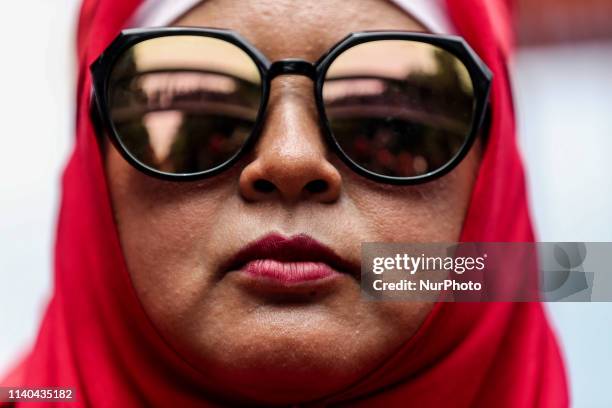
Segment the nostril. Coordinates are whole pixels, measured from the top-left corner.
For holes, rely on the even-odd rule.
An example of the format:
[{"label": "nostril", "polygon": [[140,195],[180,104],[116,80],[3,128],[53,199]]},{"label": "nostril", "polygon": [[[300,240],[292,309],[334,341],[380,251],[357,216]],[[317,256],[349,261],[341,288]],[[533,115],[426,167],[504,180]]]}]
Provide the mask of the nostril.
[{"label": "nostril", "polygon": [[329,187],[328,183],[325,180],[319,179],[308,182],[305,186],[305,190],[311,193],[320,193],[326,191]]},{"label": "nostril", "polygon": [[269,193],[274,191],[276,187],[273,183],[267,180],[263,179],[259,179],[254,182],[253,186],[256,191],[263,193]]}]

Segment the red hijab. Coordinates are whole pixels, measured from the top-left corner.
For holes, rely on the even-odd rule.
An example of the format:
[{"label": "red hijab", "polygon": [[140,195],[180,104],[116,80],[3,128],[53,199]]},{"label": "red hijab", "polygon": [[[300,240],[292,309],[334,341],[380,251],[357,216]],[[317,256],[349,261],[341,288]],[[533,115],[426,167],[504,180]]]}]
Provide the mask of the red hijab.
[{"label": "red hijab", "polygon": [[[124,261],[112,213],[103,167],[89,115],[91,78],[87,67],[114,38],[138,5],[138,0],[85,0],[81,12],[78,33],[78,105],[76,146],[63,175],[63,195],[56,242],[54,294],[44,316],[37,340],[31,353],[1,384],[16,386],[51,386],[74,387],[81,405],[124,406],[191,406],[214,405],[213,397],[201,391],[207,373],[195,370],[164,342],[146,315],[134,291]],[[566,407],[569,403],[564,369],[557,345],[540,303],[438,303],[420,329],[399,352],[358,383],[325,401],[373,406],[466,407]],[[463,230],[462,241],[533,241],[533,236],[527,206],[523,172],[515,141],[515,124],[506,64],[511,47],[509,20],[505,0],[447,0],[449,12],[455,26],[494,72],[492,128]]]}]

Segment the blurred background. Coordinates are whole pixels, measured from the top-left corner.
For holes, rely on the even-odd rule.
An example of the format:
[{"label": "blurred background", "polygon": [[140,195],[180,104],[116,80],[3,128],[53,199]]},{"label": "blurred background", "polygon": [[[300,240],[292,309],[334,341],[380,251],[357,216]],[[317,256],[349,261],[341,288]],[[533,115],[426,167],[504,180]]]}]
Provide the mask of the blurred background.
[{"label": "blurred background", "polygon": [[[612,0],[519,0],[515,20],[518,50],[512,67],[519,126],[519,139],[527,169],[531,207],[539,241],[612,241],[612,161],[609,153],[612,148]],[[612,393],[609,388],[612,377],[612,303],[548,303],[547,307],[563,347],[569,372],[573,407],[612,407]]]},{"label": "blurred background", "polygon": [[[612,0],[518,0],[515,18],[518,50],[511,67],[514,82],[520,146],[526,163],[532,212],[539,241],[612,241],[612,103]],[[73,133],[73,36],[78,4],[77,0],[33,0],[26,2],[0,2],[0,42],[4,57],[0,69],[0,145],[3,152],[0,162],[0,374],[17,360],[32,342],[52,286],[52,253],[61,171],[71,148]],[[612,407],[612,393],[609,388],[612,377],[612,303],[557,303],[546,305],[554,326],[560,337],[569,370],[573,403],[577,407]]]}]

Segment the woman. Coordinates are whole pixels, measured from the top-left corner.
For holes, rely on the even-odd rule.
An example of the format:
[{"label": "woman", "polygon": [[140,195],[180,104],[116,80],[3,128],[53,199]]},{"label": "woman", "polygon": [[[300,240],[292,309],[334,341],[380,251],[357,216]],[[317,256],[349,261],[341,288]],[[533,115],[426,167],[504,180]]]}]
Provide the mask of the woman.
[{"label": "woman", "polygon": [[[567,391],[559,351],[539,303],[450,304],[366,302],[361,298],[357,275],[361,242],[531,241],[533,237],[527,211],[523,176],[514,140],[514,123],[506,67],[510,46],[507,12],[502,2],[451,0],[446,3],[370,0],[347,3],[339,0],[287,2],[261,0],[193,2],[179,13],[157,3],[139,8],[139,1],[84,1],[78,32],[79,63],[77,145],[64,175],[56,254],[55,291],[32,352],[5,381],[5,385],[73,387],[79,404],[116,406],[196,406],[210,404],[416,406],[568,406]],[[457,72],[432,77],[415,50],[406,66],[413,67],[412,77],[389,79],[385,102],[398,101],[422,122],[409,128],[416,135],[434,135],[407,145],[392,139],[408,119],[388,114],[352,126],[364,104],[368,112],[379,106],[381,84],[369,75],[351,76],[336,59],[328,64],[320,101],[313,98],[312,87],[321,75],[308,64],[286,59],[317,60],[350,33],[371,30],[455,32],[463,36],[479,56],[457,56],[441,45],[428,61]],[[108,46],[124,26],[169,25],[229,28],[240,35],[206,31],[188,32],[205,46],[190,49],[184,39],[165,47],[158,32],[148,39],[158,49],[148,55],[146,46],[136,47],[134,32]],[[407,54],[378,49],[360,56],[357,66],[387,68]],[[484,85],[493,73],[489,130],[478,126],[485,113],[486,94],[476,95],[476,71]],[[394,40],[429,47],[425,37],[401,34]],[[98,109],[92,109],[92,78],[87,67],[97,60],[93,68]],[[275,76],[264,98],[262,71]],[[234,47],[209,66],[217,47]],[[173,68],[155,69],[160,62],[179,61]],[[461,103],[448,103],[449,88]],[[463,138],[455,148],[450,142],[455,134]],[[220,106],[213,112],[201,112],[202,106]],[[470,76],[472,81],[467,88],[459,83]],[[465,112],[466,100],[477,108]]]}]

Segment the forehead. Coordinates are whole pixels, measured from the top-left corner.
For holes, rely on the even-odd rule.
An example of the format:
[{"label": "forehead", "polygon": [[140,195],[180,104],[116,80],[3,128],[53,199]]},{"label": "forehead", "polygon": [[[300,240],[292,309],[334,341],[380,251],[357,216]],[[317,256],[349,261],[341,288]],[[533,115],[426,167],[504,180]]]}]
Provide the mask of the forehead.
[{"label": "forehead", "polygon": [[421,25],[405,12],[387,0],[205,0],[171,25],[215,27],[231,29],[239,33],[255,46],[271,60],[287,58],[301,58],[312,61],[316,60],[332,46],[348,34],[355,31],[393,29],[400,30],[425,31]]}]

